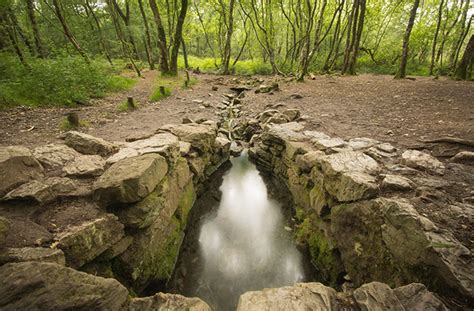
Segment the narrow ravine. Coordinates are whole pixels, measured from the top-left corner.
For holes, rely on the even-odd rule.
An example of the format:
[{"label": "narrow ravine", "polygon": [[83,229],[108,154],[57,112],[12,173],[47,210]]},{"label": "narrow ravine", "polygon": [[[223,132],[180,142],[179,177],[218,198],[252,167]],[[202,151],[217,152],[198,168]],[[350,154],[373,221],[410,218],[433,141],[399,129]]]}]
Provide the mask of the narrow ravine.
[{"label": "narrow ravine", "polygon": [[198,249],[196,258],[184,258],[183,262],[189,261],[185,268],[179,267],[187,270],[183,280],[186,295],[200,297],[216,310],[234,310],[241,294],[247,291],[293,284],[304,279],[304,273],[302,256],[293,243],[290,228],[286,226],[281,205],[268,197],[267,187],[255,166],[249,161],[247,155],[243,154],[239,157],[231,159],[232,167],[224,176],[220,190],[222,195],[218,207],[202,217],[196,235],[187,238],[198,240],[194,242]]}]

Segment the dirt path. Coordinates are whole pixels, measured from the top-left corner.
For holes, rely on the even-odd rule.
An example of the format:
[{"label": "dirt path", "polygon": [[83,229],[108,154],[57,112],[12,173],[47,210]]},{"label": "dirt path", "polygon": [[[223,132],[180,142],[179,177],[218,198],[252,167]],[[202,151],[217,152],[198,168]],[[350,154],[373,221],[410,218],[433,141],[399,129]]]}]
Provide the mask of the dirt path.
[{"label": "dirt path", "polygon": [[[243,104],[244,115],[252,116],[266,109],[275,107],[294,108],[300,109],[314,129],[345,138],[364,136],[390,142],[400,146],[409,146],[418,143],[420,139],[451,136],[474,140],[474,84],[470,82],[461,82],[420,77],[415,80],[393,80],[392,76],[372,75],[361,75],[352,77],[320,76],[304,83],[288,82],[268,76],[259,78],[268,84],[275,80],[279,80],[281,91],[270,94],[257,94],[252,91],[247,92]],[[149,102],[149,97],[158,78],[156,72],[144,72],[144,77],[129,92],[113,94],[103,99],[93,101],[93,105],[75,108],[18,108],[0,111],[0,145],[10,145],[19,144],[31,146],[58,141],[61,131],[60,126],[65,114],[72,109],[77,110],[88,126],[80,130],[113,141],[122,141],[129,137],[151,133],[164,124],[181,122],[184,116],[195,120],[201,118],[217,120],[216,108],[222,100],[223,95],[230,92],[229,87],[243,82],[247,82],[247,78],[224,77],[212,75],[197,75],[198,84],[189,89],[180,89],[175,91],[172,96],[155,103]],[[140,105],[139,109],[131,112],[118,112],[117,106],[131,95]],[[302,95],[300,99],[294,98],[294,94]],[[217,91],[212,90],[213,86],[218,87]]]}]

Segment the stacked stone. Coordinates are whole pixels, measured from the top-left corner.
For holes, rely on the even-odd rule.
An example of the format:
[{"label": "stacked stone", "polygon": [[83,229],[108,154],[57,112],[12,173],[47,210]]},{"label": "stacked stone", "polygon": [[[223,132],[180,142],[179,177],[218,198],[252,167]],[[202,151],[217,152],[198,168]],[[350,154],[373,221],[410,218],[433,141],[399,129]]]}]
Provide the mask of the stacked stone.
[{"label": "stacked stone", "polygon": [[[456,239],[449,228],[442,228],[417,211],[424,209],[416,195],[420,188],[426,186],[425,181],[439,180],[439,176],[444,175],[445,165],[429,154],[415,150],[399,151],[392,145],[365,138],[352,139],[348,141],[319,132],[305,130],[304,123],[293,122],[277,124],[269,122],[261,124],[262,132],[252,138],[249,154],[260,168],[279,178],[285,182],[294,199],[296,210],[310,220],[311,233],[305,232],[307,240],[310,245],[315,265],[328,276],[327,282],[338,282],[343,275],[354,287],[373,280],[381,280],[390,284],[403,285],[415,281],[427,284],[441,293],[458,295],[468,300],[474,298],[474,275],[471,251]],[[260,115],[266,118],[273,113],[267,111]]]},{"label": "stacked stone", "polygon": [[[165,126],[148,138],[120,144],[113,144],[83,133],[69,131],[64,138],[66,143],[38,147],[33,150],[23,147],[0,147],[1,200],[0,207],[0,264],[12,263],[4,266],[10,272],[16,267],[26,273],[32,269],[40,269],[44,266],[23,265],[19,263],[32,261],[52,263],[44,269],[60,274],[72,274],[64,266],[106,277],[115,277],[138,293],[152,282],[165,281],[171,276],[183,238],[189,212],[196,198],[197,188],[223,163],[229,159],[230,141],[217,137],[217,126],[211,121],[198,124],[189,124]],[[11,286],[6,278],[2,280],[0,293],[8,293],[2,289]],[[11,305],[0,299],[5,306],[17,306],[12,295]],[[146,300],[136,304],[152,307]],[[164,296],[153,299],[157,301],[169,299]],[[27,228],[24,234],[20,228]]]}]

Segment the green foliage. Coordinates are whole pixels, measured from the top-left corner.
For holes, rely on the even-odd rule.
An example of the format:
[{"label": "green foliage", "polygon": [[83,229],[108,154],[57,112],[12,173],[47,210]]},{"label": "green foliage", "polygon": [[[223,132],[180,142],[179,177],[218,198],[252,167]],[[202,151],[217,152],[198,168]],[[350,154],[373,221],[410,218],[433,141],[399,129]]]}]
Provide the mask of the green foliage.
[{"label": "green foliage", "polygon": [[[272,73],[272,68],[270,64],[264,62],[260,59],[254,59],[250,60],[242,60],[238,61],[234,67],[231,67],[231,71],[235,74],[240,75],[250,75],[261,74],[263,75]],[[201,58],[193,56],[188,56],[188,60],[189,64],[192,68],[199,68],[199,70],[205,73],[219,73],[220,59],[216,59],[207,57]],[[184,70],[184,60],[181,56],[178,61],[178,66]],[[232,65],[235,59],[231,59],[230,64]]]},{"label": "green foliage", "polygon": [[[66,118],[62,120],[59,126],[60,130],[65,131],[75,130],[77,128],[72,124],[71,124],[67,118]],[[81,127],[89,127],[90,125],[90,123],[84,120],[80,120],[79,125]]]},{"label": "green foliage", "polygon": [[[150,97],[150,100],[155,102],[163,99],[169,96],[176,90],[180,88],[185,88],[185,83],[186,79],[186,75],[180,72],[177,76],[162,75],[158,77],[153,89],[152,93]],[[198,79],[191,77],[188,87],[190,87],[198,83]],[[160,92],[160,87],[164,87],[164,93]]]},{"label": "green foliage", "polygon": [[164,88],[164,92],[161,91],[160,88],[162,86],[158,85],[156,86],[155,86],[150,98],[151,101],[156,102],[161,100],[171,95],[171,92],[169,88],[165,87]]},{"label": "green foliage", "polygon": [[[125,100],[123,101],[117,105],[117,111],[120,112],[125,112],[135,109],[131,107],[130,107],[127,100]],[[139,104],[135,103],[135,106],[138,107],[138,105]]]},{"label": "green foliage", "polygon": [[88,65],[81,57],[62,57],[54,59],[28,59],[28,67],[22,65],[15,57],[2,53],[0,67],[0,107],[9,107],[18,105],[35,106],[52,106],[73,105],[77,103],[86,103],[89,99],[103,97],[107,92],[125,90],[131,88],[136,80],[119,76],[106,64],[100,61],[93,61]]}]

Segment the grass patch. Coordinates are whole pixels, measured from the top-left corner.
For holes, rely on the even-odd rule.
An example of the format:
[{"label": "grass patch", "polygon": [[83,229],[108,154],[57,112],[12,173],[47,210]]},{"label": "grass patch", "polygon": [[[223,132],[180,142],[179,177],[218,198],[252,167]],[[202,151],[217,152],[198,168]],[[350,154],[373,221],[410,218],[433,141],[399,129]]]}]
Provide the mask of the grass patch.
[{"label": "grass patch", "polygon": [[[60,130],[65,131],[77,130],[75,129],[79,128],[75,126],[69,122],[67,118],[62,120],[59,126]],[[84,120],[80,120],[79,123],[79,127],[86,127],[86,128],[90,126],[90,124],[89,122]]]},{"label": "grass patch", "polygon": [[[234,74],[241,75],[253,75],[257,74],[266,75],[272,73],[272,69],[271,65],[267,62],[265,62],[261,59],[253,59],[249,60],[241,60],[237,62],[235,66],[230,69]],[[221,64],[221,60],[216,58],[216,59],[209,57],[202,58],[194,56],[188,56],[188,60],[189,64],[192,68],[199,68],[200,71],[207,73],[219,73],[220,68]],[[185,70],[184,64],[184,60],[181,55],[178,60],[178,67]],[[232,66],[234,59],[230,59],[230,65]]]},{"label": "grass patch", "polygon": [[136,83],[136,79],[120,76],[117,68],[112,67],[102,60],[92,60],[90,64],[85,63],[81,57],[62,56],[54,59],[42,59],[32,58],[27,60],[28,66],[23,66],[16,57],[5,53],[0,53],[1,62],[0,63],[0,108],[6,108],[21,105],[36,107],[41,106],[73,106],[77,103],[87,103],[90,99],[103,97],[109,92],[128,90]]},{"label": "grass patch", "polygon": [[136,103],[134,103],[135,107],[131,107],[128,103],[128,100],[125,100],[118,104],[117,109],[118,112],[125,112],[134,110],[138,108],[140,106]]},{"label": "grass patch", "polygon": [[175,90],[188,88],[198,83],[198,79],[194,77],[191,77],[187,87],[185,82],[186,80],[186,76],[184,73],[180,72],[178,76],[171,76],[163,75],[158,77],[156,81],[151,95],[149,99],[154,102],[159,101],[171,95]]}]

